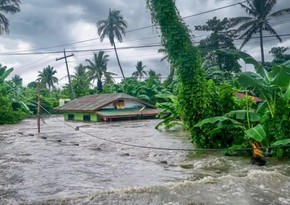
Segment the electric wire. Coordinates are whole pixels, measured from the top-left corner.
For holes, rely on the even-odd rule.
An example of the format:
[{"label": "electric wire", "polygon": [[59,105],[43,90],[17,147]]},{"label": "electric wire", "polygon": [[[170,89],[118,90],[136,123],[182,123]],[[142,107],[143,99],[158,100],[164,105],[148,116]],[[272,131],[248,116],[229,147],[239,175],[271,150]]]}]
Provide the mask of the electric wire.
[{"label": "electric wire", "polygon": [[[37,55],[52,54],[56,54],[63,53],[63,51],[52,51],[48,52],[36,52],[18,53],[0,53],[0,55],[10,56],[32,55]],[[119,47],[118,50],[138,49],[141,48],[149,48],[160,47],[163,45],[159,44],[153,44],[149,45],[145,45],[133,46],[129,46]],[[84,52],[91,52],[103,50],[104,51],[110,51],[115,49],[113,48],[103,48],[101,49],[89,49],[77,50],[79,49],[71,50],[67,50],[67,52],[79,53]],[[283,37],[287,37],[290,36],[290,34],[282,34],[279,36]],[[263,38],[276,38],[276,36],[263,36]],[[236,40],[242,40],[245,38],[236,38],[232,40],[238,41]],[[252,37],[253,39],[257,38],[258,39],[260,37]]]}]

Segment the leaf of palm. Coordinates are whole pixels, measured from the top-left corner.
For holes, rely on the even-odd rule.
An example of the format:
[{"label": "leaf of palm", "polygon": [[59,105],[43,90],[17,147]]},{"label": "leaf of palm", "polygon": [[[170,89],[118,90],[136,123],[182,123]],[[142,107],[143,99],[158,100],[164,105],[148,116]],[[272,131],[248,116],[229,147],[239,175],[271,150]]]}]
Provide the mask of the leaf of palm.
[{"label": "leaf of palm", "polygon": [[233,27],[239,25],[239,24],[248,22],[254,19],[251,17],[241,16],[243,17],[236,17],[231,19],[232,25]]},{"label": "leaf of palm", "polygon": [[[242,32],[243,31],[247,30],[251,27],[256,27],[257,25],[257,21],[256,19],[252,19],[251,17],[251,20],[246,22],[239,27],[236,31],[238,33]],[[242,38],[241,36],[240,38]]]},{"label": "leaf of palm", "polygon": [[277,0],[269,0],[271,1],[267,1],[265,4],[263,13],[265,13],[265,16],[268,16],[271,11],[277,2]]},{"label": "leaf of palm", "polygon": [[245,9],[248,14],[256,17],[257,16],[258,16],[256,9],[252,3],[252,1],[247,0],[247,4],[250,6],[248,6],[244,4],[240,3],[241,7]]},{"label": "leaf of palm", "polygon": [[114,35],[115,33],[114,37],[115,36],[119,42],[122,42],[122,34],[125,34],[125,30],[123,28],[122,30],[117,28],[114,29]]},{"label": "leaf of palm", "polygon": [[0,10],[5,13],[14,14],[18,12],[20,12],[19,4],[18,6],[14,5],[6,5],[4,6],[0,6]]},{"label": "leaf of palm", "polygon": [[286,14],[289,14],[290,12],[290,8],[286,8],[288,9],[283,9],[275,12],[269,15],[269,17],[278,17],[282,16]]},{"label": "leaf of palm", "polygon": [[4,32],[8,33],[9,31],[8,27],[9,25],[8,20],[4,15],[0,14],[0,23],[1,21],[0,26],[0,34],[2,34]]},{"label": "leaf of palm", "polygon": [[265,30],[269,32],[274,35],[275,35],[276,38],[281,42],[282,42],[282,40],[275,30],[274,29],[274,28],[270,26],[272,25],[269,25],[268,23],[264,25]]},{"label": "leaf of palm", "polygon": [[246,37],[245,38],[245,39],[240,47],[240,49],[252,38],[253,34],[256,34],[258,32],[259,28],[255,26],[253,26],[240,36],[240,38]]}]

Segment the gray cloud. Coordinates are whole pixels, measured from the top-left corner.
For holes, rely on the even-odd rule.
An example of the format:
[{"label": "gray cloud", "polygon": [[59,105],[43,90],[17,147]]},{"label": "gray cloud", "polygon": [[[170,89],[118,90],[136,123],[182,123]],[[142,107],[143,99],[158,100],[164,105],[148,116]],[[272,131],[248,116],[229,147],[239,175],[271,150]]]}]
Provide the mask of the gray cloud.
[{"label": "gray cloud", "polygon": [[[106,39],[102,44],[99,40],[97,33],[96,22],[107,17],[109,8],[121,10],[122,14],[128,23],[128,31],[151,25],[151,21],[150,12],[146,9],[146,5],[145,1],[120,0],[100,0],[96,1],[88,0],[51,0],[47,1],[31,0],[23,0],[21,6],[21,12],[12,16],[7,16],[10,20],[10,35],[0,37],[0,53],[14,52],[28,50],[34,50],[33,52],[62,51],[64,48],[69,51],[84,49],[108,49],[111,47]],[[15,68],[14,74],[18,74],[23,77],[25,83],[35,80],[38,72],[48,65],[54,66],[58,72],[58,77],[62,79],[66,74],[63,61],[55,61],[55,58],[63,56],[60,53],[58,54],[15,56],[8,56],[0,55],[0,62],[5,65],[12,66]],[[153,69],[158,73],[165,75],[168,73],[168,66],[166,62],[159,62],[163,55],[157,52],[158,48],[144,48],[138,49],[118,50],[126,76],[130,76],[134,70],[137,61],[142,61],[146,65],[148,69]],[[176,0],[177,7],[180,11],[180,15],[184,17],[235,3],[238,0]],[[142,45],[150,45],[160,43],[159,33],[153,27],[132,32],[128,32],[124,38],[124,42],[116,44],[119,47],[129,46],[134,47]],[[239,5],[228,8],[205,14],[185,19],[190,28],[194,30],[194,25],[203,25],[207,20],[216,16],[220,18],[246,15]],[[75,56],[69,59],[69,64],[71,72],[73,72],[73,68],[80,63],[85,64],[85,59],[93,56],[93,51],[76,53]],[[275,23],[275,27],[279,33],[288,33],[289,15]],[[254,40],[243,48],[256,57],[259,58],[258,40]],[[106,52],[110,55],[109,70],[116,73],[120,76],[120,72],[116,62],[114,52],[111,50]],[[265,52],[269,58],[268,50],[273,46],[280,45],[277,41],[270,39],[265,41]],[[90,41],[47,49],[35,50],[41,48],[48,47],[82,41],[96,38]],[[276,9],[287,8],[288,6],[287,0],[279,0]],[[198,36],[205,34],[193,30],[194,35]],[[286,44],[281,44],[289,47],[290,42],[285,38]],[[60,82],[66,83],[65,79]],[[197,41],[202,38],[196,38]]]}]

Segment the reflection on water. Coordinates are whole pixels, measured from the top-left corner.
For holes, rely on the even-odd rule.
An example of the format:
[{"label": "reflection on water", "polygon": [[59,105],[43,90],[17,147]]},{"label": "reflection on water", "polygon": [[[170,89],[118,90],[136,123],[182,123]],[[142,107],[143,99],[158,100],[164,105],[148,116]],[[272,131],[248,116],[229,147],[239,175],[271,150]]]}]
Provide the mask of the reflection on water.
[{"label": "reflection on water", "polygon": [[[281,162],[271,158],[266,167],[257,167],[249,164],[249,158],[243,157],[225,157],[221,153],[198,155],[183,151],[169,151],[126,146],[111,142],[113,141],[144,146],[178,148],[192,148],[191,143],[183,132],[174,132],[168,133],[155,130],[156,120],[118,122],[105,124],[68,122],[64,123],[61,118],[51,117],[42,126],[41,134],[37,134],[36,120],[28,119],[17,125],[10,125],[0,126],[0,204],[252,204],[290,204],[290,165],[289,160]],[[80,127],[78,131],[73,128]]]}]

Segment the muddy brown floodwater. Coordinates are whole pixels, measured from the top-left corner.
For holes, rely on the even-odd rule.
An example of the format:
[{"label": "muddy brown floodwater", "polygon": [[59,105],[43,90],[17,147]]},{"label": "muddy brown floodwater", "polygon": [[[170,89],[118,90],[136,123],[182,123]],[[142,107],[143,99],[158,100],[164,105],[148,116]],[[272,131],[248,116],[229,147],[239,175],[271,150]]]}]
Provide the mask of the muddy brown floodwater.
[{"label": "muddy brown floodwater", "polygon": [[221,153],[196,155],[187,151],[161,150],[127,146],[115,142],[145,146],[162,147],[181,149],[193,148],[185,133],[180,131],[170,132],[164,132],[153,129],[158,120],[128,121],[109,123],[98,123],[64,122],[61,116],[54,116],[46,119],[41,128],[41,133],[37,134],[36,119],[27,119],[16,125],[8,125],[0,126],[0,204],[111,204],[127,205],[132,204],[140,205],[147,204],[187,205],[200,204],[230,204],[245,205],[268,204],[290,204],[290,160],[279,161],[269,157],[267,166],[262,167],[254,166],[249,164],[250,159],[245,157],[226,157]]}]

